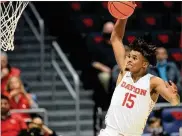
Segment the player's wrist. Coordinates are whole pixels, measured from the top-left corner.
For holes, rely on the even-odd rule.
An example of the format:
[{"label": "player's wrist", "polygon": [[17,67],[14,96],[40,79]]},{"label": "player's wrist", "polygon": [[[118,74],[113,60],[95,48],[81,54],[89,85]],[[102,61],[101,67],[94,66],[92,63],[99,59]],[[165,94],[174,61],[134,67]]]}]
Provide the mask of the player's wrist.
[{"label": "player's wrist", "polygon": [[178,104],[179,107],[180,105],[180,98],[179,94],[177,94]]},{"label": "player's wrist", "polygon": [[180,106],[180,97],[177,93],[175,100],[174,98],[173,101],[171,104],[173,106]]}]

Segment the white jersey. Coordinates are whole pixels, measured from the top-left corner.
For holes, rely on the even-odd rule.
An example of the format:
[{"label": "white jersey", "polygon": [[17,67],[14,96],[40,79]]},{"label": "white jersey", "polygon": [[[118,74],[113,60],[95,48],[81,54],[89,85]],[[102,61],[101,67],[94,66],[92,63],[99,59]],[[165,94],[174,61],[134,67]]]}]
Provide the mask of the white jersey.
[{"label": "white jersey", "polygon": [[126,73],[123,77],[122,81],[117,85],[113,94],[110,106],[105,119],[106,123],[106,126],[110,127],[118,131],[119,133],[129,135],[141,135],[143,132],[147,119],[155,104],[151,98],[150,93],[150,78],[154,75],[148,74],[147,74],[141,78],[135,83],[134,83],[130,72],[126,72]]}]

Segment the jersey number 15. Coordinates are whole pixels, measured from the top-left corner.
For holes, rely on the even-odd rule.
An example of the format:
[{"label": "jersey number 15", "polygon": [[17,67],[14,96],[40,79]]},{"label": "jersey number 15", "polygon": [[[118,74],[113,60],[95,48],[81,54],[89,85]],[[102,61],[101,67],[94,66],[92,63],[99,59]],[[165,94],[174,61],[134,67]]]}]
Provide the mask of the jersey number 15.
[{"label": "jersey number 15", "polygon": [[135,103],[133,99],[136,98],[136,95],[130,93],[126,93],[125,96],[124,100],[122,104],[122,106],[126,106],[128,108],[133,108],[134,104]]}]

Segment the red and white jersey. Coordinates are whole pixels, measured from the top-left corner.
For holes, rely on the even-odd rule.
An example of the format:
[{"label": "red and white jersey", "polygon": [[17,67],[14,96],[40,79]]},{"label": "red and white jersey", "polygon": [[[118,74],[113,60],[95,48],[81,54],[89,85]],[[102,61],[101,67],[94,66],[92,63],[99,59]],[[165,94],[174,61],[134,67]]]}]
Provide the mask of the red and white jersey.
[{"label": "red and white jersey", "polygon": [[135,135],[141,135],[143,132],[147,119],[155,104],[151,98],[150,93],[150,78],[154,75],[148,74],[147,74],[134,83],[130,72],[126,72],[126,73],[121,81],[116,87],[112,97],[111,103],[105,119],[106,123],[106,126],[108,126],[112,128],[117,130],[118,132],[122,134]]}]

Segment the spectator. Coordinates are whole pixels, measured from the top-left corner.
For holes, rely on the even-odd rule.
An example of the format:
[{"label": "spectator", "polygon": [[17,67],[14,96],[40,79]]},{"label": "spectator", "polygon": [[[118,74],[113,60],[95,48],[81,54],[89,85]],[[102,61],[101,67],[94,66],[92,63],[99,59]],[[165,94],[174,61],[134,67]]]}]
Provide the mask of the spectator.
[{"label": "spectator", "polygon": [[[92,60],[91,63],[92,69],[91,67],[91,72],[89,72],[90,76],[89,79],[92,84],[93,89],[94,91],[94,95],[93,95],[95,103],[94,112],[93,116],[94,120],[93,126],[94,128],[94,135],[96,135],[97,128],[96,127],[96,115],[98,107],[100,107],[103,111],[107,110],[109,105],[108,96],[108,89],[110,81],[111,74],[111,70],[116,63],[110,40],[111,33],[114,27],[114,24],[111,22],[106,22],[103,27],[103,41],[97,45],[94,44],[96,43],[88,42],[88,49],[90,53],[91,59]],[[102,97],[102,101],[101,99]]]},{"label": "spectator", "polygon": [[[175,63],[173,62],[171,62],[167,61],[168,57],[168,55],[166,49],[163,47],[159,47],[156,52],[157,64],[155,68],[151,67],[150,69],[149,67],[149,73],[150,73],[161,78],[165,81],[169,81],[170,80],[174,82],[174,83],[178,85],[176,86],[180,89],[178,90],[181,90],[181,83],[180,83],[181,81],[180,72]],[[159,100],[161,102],[166,101],[160,97]]]},{"label": "spectator", "polygon": [[111,33],[113,29],[114,25],[112,22],[106,22],[103,27],[103,41],[96,50],[97,50],[93,55],[92,60],[93,58],[92,65],[97,71],[98,69],[98,77],[100,82],[104,88],[107,93],[108,89],[109,81],[111,74],[111,70],[116,63],[113,52],[111,45],[110,39]]},{"label": "spectator", "polygon": [[17,68],[13,67],[12,68],[8,62],[8,57],[6,53],[7,52],[1,52],[1,93],[4,94],[6,90],[5,87],[6,89],[6,85],[10,77],[15,76],[20,76],[20,70]]},{"label": "spectator", "polygon": [[153,133],[152,134],[151,136],[167,136],[169,135],[165,132],[163,132],[163,129],[161,125],[161,120],[159,118],[153,117],[151,118],[150,118],[148,122],[148,126],[146,131],[149,133]]},{"label": "spectator", "polygon": [[21,117],[22,116],[20,116],[16,114],[10,114],[10,103],[8,97],[7,97],[3,95],[1,95],[1,136],[17,136],[24,131],[26,132],[27,126],[26,124]]},{"label": "spectator", "polygon": [[[31,107],[34,103],[34,102],[31,98],[27,93],[25,90],[23,85],[22,82],[19,77],[11,77],[8,81],[7,86],[7,90],[11,105],[11,108],[14,109],[27,109],[31,108]],[[25,120],[30,118],[28,114],[21,114],[22,116]]]},{"label": "spectator", "polygon": [[28,126],[28,130],[29,134],[32,134],[33,132],[34,136],[57,136],[56,133],[45,125],[44,124],[42,118],[37,116],[38,117],[34,117],[31,122],[30,122]]}]

